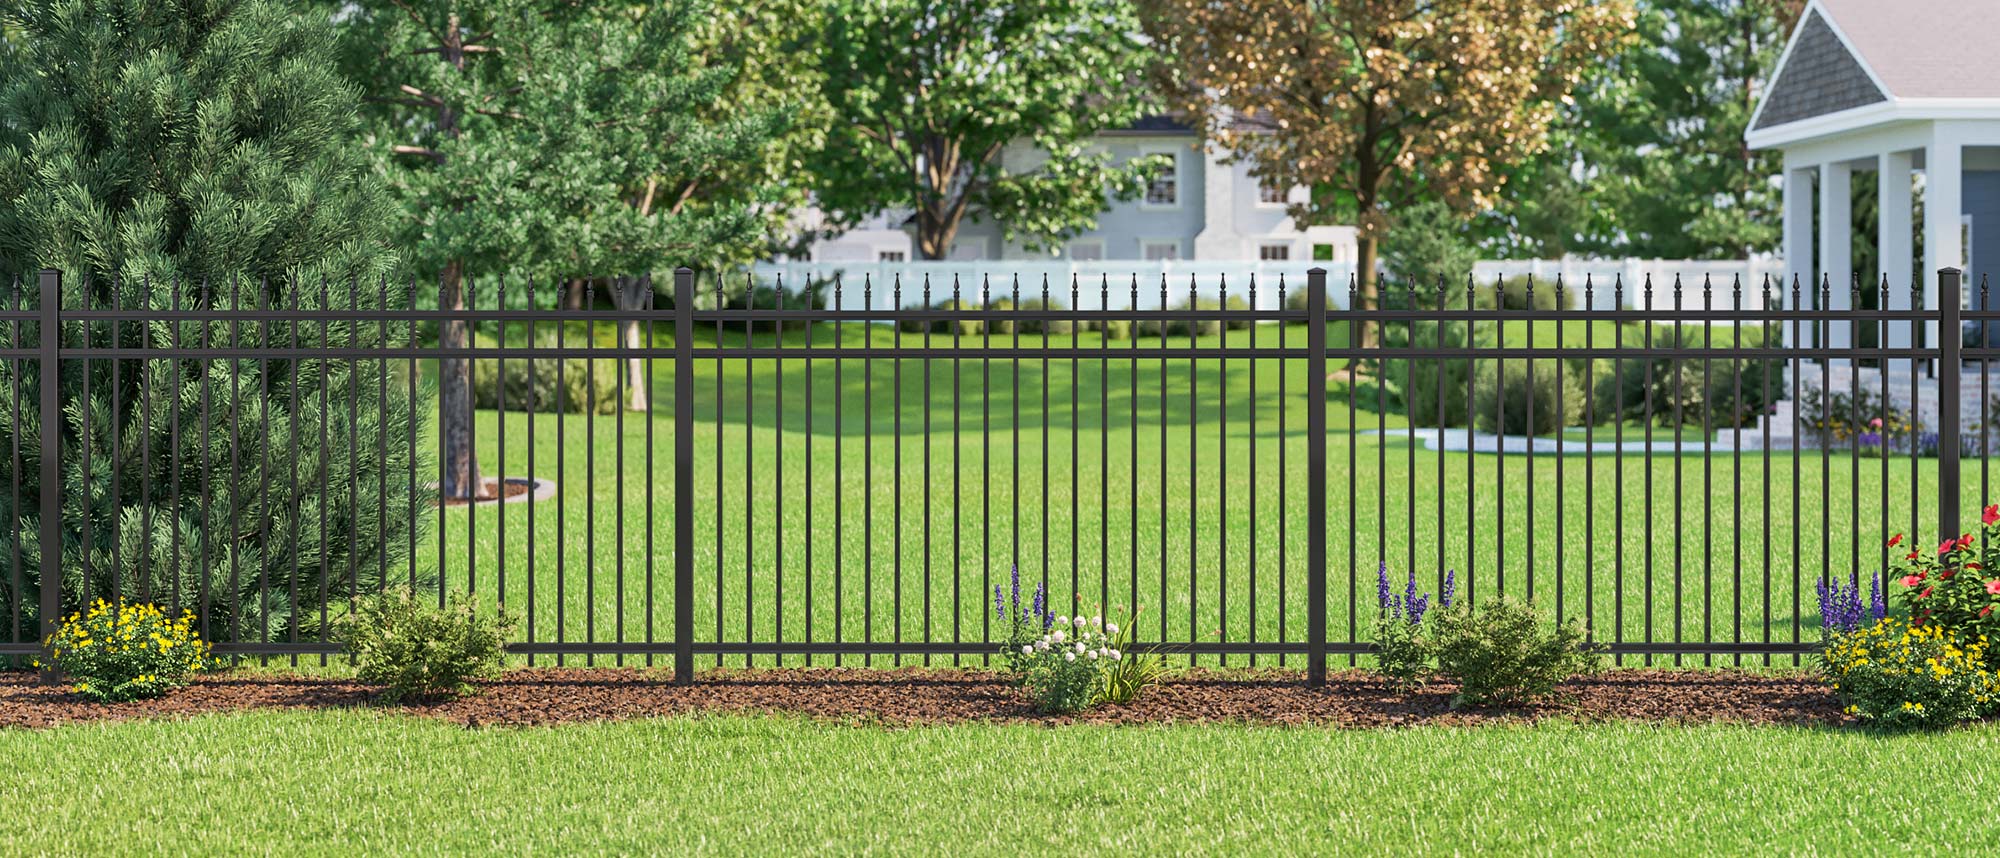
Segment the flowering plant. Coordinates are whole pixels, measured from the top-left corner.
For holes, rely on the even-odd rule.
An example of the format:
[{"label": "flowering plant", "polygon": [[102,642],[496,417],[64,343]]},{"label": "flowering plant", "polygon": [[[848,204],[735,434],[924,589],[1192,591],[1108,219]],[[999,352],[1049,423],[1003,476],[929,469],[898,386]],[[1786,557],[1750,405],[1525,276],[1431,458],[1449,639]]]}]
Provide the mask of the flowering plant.
[{"label": "flowering plant", "polygon": [[[1970,533],[1944,541],[1931,551],[1914,546],[1897,564],[1898,601],[1908,610],[1912,626],[1940,626],[1968,639],[1984,635],[2000,635],[2000,616],[1995,615],[2000,603],[2000,551],[2000,504],[1986,506],[1982,513],[1985,539]],[[1887,542],[1891,547],[1900,547],[1905,539],[1900,533]]]},{"label": "flowering plant", "polygon": [[[1378,606],[1380,610],[1376,625],[1375,643],[1378,673],[1400,688],[1409,688],[1421,685],[1430,672],[1431,653],[1424,619],[1430,608],[1430,594],[1418,592],[1415,571],[1410,572],[1402,593],[1398,594],[1392,589],[1385,562],[1378,567]],[[1440,609],[1449,609],[1452,605],[1455,583],[1455,571],[1447,571],[1439,595]]]},{"label": "flowering plant", "polygon": [[208,665],[209,644],[201,640],[188,615],[169,617],[156,604],[111,604],[99,598],[87,611],[72,614],[46,642],[47,652],[55,668],[72,681],[72,691],[97,702],[121,702],[157,696],[184,685],[189,674]]},{"label": "flowering plant", "polygon": [[1867,602],[1864,606],[1860,581],[1857,572],[1851,574],[1846,586],[1837,581],[1822,581],[1817,585],[1822,624],[1822,634],[1830,639],[1833,635],[1854,631],[1861,627],[1864,621],[1877,621],[1887,616],[1886,596],[1880,575],[1870,576]]},{"label": "flowering plant", "polygon": [[1105,623],[1101,616],[1086,618],[1080,615],[1074,618],[1058,616],[1053,618],[1050,631],[1031,642],[1022,644],[1017,651],[1026,689],[1042,711],[1054,713],[1069,713],[1082,710],[1100,698],[1105,670],[1125,656],[1114,644],[1113,636],[1119,633],[1116,623]]},{"label": "flowering plant", "polygon": [[1057,618],[1049,607],[1046,581],[1037,584],[1028,604],[1023,605],[1019,569],[1016,565],[1011,571],[1011,594],[1004,594],[1000,585],[995,585],[993,596],[995,615],[1002,625],[1006,637],[1001,652],[1009,670],[1018,673],[1024,669],[1023,646],[1032,644],[1049,632]]},{"label": "flowering plant", "polygon": [[1817,660],[1817,667],[1847,704],[1845,711],[1864,720],[1894,727],[1943,726],[1992,712],[2000,698],[2000,677],[1987,668],[1988,642],[1984,635],[1967,637],[1940,625],[1919,625],[1897,618],[1883,618],[1866,627],[1835,634]]}]

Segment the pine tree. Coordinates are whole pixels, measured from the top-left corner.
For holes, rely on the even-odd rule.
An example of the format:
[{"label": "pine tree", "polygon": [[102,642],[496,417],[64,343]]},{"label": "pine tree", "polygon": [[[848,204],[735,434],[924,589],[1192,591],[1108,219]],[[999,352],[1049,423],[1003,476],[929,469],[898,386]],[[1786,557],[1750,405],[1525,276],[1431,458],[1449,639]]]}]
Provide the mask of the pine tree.
[{"label": "pine tree", "polygon": [[[4,22],[17,36],[15,53],[0,75],[0,267],[25,274],[23,294],[33,304],[33,269],[63,270],[62,308],[149,309],[406,308],[408,288],[386,285],[396,259],[384,233],[394,213],[354,140],[358,95],[335,74],[330,25],[280,0],[43,0],[6,4]],[[32,406],[0,415],[0,451],[21,443],[22,462],[0,455],[0,483],[19,481],[21,508],[0,510],[25,557],[26,593],[8,593],[34,615],[40,570],[60,566],[65,611],[111,593],[203,612],[212,639],[311,639],[348,596],[399,579],[429,501],[411,479],[420,398],[406,362],[344,359],[175,359],[65,361],[61,369],[61,488],[40,485],[39,417]],[[406,333],[376,323],[156,321],[65,323],[64,342],[102,347],[370,347],[400,344]],[[29,405],[39,400],[38,366],[21,362],[0,365],[0,385]],[[38,544],[39,499],[46,490],[62,492],[61,551]]]}]

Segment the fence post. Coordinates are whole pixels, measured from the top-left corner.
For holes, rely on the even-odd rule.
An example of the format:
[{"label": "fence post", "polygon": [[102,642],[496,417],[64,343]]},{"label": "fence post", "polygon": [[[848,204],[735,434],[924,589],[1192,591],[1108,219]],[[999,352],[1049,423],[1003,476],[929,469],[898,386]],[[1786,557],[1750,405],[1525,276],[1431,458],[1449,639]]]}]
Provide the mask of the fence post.
[{"label": "fence post", "polygon": [[693,405],[693,349],[694,271],[682,266],[675,271],[674,287],[675,334],[674,449],[675,453],[674,496],[675,591],[674,596],[675,636],[675,683],[682,685],[692,684],[694,676],[693,632],[694,538],[693,515],[694,422]]},{"label": "fence post", "polygon": [[[62,419],[59,392],[59,313],[61,274],[58,270],[44,269],[39,272],[39,383],[40,391],[39,422],[41,462],[39,488],[40,531],[39,535],[40,615],[41,638],[45,643],[56,633],[61,614],[61,535],[60,430]],[[60,678],[53,664],[44,662],[40,675],[42,683],[55,684]]]},{"label": "fence post", "polygon": [[1940,529],[1936,538],[1943,539],[1960,533],[1960,451],[1962,432],[1960,409],[1961,352],[1962,338],[1960,297],[1962,273],[1959,269],[1947,267],[1938,272],[1938,376],[1939,418],[1938,436]]},{"label": "fence post", "polygon": [[[1324,687],[1327,672],[1326,537],[1326,452],[1327,358],[1326,351],[1327,285],[1326,268],[1316,267],[1308,270],[1308,445],[1309,495],[1307,515],[1309,525],[1308,578],[1308,680],[1311,687]],[[1350,328],[1349,341],[1354,342],[1355,334]]]}]

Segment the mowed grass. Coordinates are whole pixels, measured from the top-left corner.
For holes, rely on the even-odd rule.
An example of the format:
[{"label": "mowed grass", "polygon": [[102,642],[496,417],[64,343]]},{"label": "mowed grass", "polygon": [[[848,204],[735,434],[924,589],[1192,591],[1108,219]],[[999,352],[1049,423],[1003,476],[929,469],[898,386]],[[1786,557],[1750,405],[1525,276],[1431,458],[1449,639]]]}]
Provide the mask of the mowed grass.
[{"label": "mowed grass", "polygon": [[[1989,796],[2000,784],[1993,767],[1967,763],[2000,753],[2000,732],[1989,724],[1924,736],[1776,727],[1603,725],[1342,731],[1213,725],[1135,728],[967,725],[891,730],[764,717],[698,717],[545,728],[484,730],[372,711],[267,712],[0,732],[0,755],[19,761],[0,792],[18,812],[0,817],[0,851],[17,854],[705,854],[1075,854],[1114,847],[1146,854],[1929,854],[1941,843],[1937,819],[1909,809],[1912,772],[1938,795]],[[1954,816],[1950,838],[1976,844],[2000,832],[1989,813]]]},{"label": "mowed grass", "polygon": [[[962,338],[963,360],[699,359],[694,379],[695,633],[698,641],[985,641],[993,590],[1018,565],[1026,588],[1046,578],[1059,608],[1124,617],[1136,609],[1147,640],[1303,641],[1308,612],[1307,362],[1301,359],[1164,360],[1145,357],[1159,338],[1107,342],[1090,333],[1048,338],[1052,347],[1104,348],[1104,358],[980,361],[980,338]],[[1600,641],[1816,641],[1815,582],[1886,566],[1888,535],[1932,526],[1935,461],[1856,459],[1842,452],[1701,454],[1699,431],[1658,429],[1652,456],[1440,455],[1378,430],[1406,426],[1396,391],[1334,381],[1326,404],[1328,636],[1337,641],[1366,641],[1375,611],[1375,568],[1387,561],[1398,587],[1412,568],[1426,590],[1455,569],[1460,593],[1481,600],[1503,590],[1588,622]],[[651,361],[652,415],[476,414],[478,456],[484,472],[558,479],[556,500],[445,512],[437,539],[419,549],[420,574],[443,561],[448,587],[504,599],[534,641],[672,641],[674,553],[672,363]],[[817,326],[816,345],[891,345],[891,329]],[[1231,345],[1304,345],[1303,327],[1228,332]],[[1537,324],[1536,344],[1584,343],[1582,325]],[[1617,327],[1598,322],[1588,336],[1600,346],[1615,340]],[[1981,481],[1967,478],[1964,508],[1976,509]],[[1506,342],[1527,343],[1526,326],[1510,322]],[[783,346],[803,346],[806,333],[790,331]],[[1170,345],[1221,346],[1216,336]]]}]

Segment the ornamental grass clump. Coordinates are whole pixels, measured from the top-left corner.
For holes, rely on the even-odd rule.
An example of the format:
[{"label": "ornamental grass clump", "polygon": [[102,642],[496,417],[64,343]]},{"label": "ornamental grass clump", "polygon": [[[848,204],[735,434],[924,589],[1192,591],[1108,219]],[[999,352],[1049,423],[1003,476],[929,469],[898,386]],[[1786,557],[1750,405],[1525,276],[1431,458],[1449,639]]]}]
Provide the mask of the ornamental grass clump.
[{"label": "ornamental grass clump", "polygon": [[120,702],[157,697],[186,684],[190,674],[209,665],[210,644],[202,640],[188,615],[169,616],[155,604],[114,604],[99,599],[87,610],[70,615],[47,642],[47,653],[54,667],[70,682],[73,693],[98,702]]},{"label": "ornamental grass clump", "polygon": [[344,624],[344,636],[363,682],[388,686],[382,700],[391,704],[406,699],[457,695],[471,691],[470,680],[495,675],[502,666],[503,646],[512,621],[505,615],[489,616],[478,611],[463,599],[441,608],[405,589],[383,594],[366,602]]},{"label": "ornamental grass clump", "polygon": [[1135,649],[1135,632],[1138,622],[1136,609],[1123,628],[1112,622],[1105,625],[1111,637],[1110,652],[1117,655],[1106,670],[1097,703],[1127,704],[1135,700],[1162,677],[1166,670],[1164,659],[1156,652],[1140,652]]},{"label": "ornamental grass clump", "polygon": [[1817,659],[1817,667],[1847,705],[1845,711],[1866,722],[1894,728],[1946,726],[1992,713],[2000,699],[2000,678],[1988,668],[1988,639],[1983,635],[1968,638],[1940,625],[1918,625],[1900,618],[1884,618],[1856,631],[1834,633]]}]

